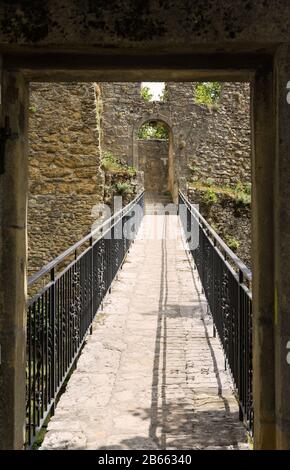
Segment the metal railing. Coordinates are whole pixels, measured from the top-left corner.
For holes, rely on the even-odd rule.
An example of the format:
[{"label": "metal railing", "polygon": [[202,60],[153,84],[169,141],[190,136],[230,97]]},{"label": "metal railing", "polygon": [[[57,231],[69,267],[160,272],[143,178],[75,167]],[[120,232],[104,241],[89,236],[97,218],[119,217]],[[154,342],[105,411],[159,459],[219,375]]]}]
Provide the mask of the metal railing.
[{"label": "metal railing", "polygon": [[[140,224],[144,210],[144,191],[130,203],[107,220],[103,224],[74,245],[47,265],[28,280],[28,287],[38,286],[39,280],[51,277],[48,283],[35,295],[28,301],[27,338],[27,366],[26,370],[27,380],[26,415],[27,419],[26,447],[31,447],[49,414],[53,412],[60,390],[67,379],[73,365],[92,326],[92,322],[122,263],[132,241],[132,232],[129,237],[124,235],[124,226],[134,213],[134,233],[136,234]],[[138,205],[142,210],[136,210]]]},{"label": "metal railing", "polygon": [[217,332],[223,348],[226,360],[226,365],[228,365],[233,379],[240,408],[240,419],[245,422],[249,431],[253,433],[253,408],[252,385],[252,298],[251,289],[252,273],[215,232],[194,206],[188,200],[180,190],[179,195],[179,207],[186,207],[183,211],[179,211],[182,225],[187,238],[186,242],[190,244],[193,231],[199,242],[192,244],[190,250],[199,274],[204,291],[214,323],[214,336]]}]

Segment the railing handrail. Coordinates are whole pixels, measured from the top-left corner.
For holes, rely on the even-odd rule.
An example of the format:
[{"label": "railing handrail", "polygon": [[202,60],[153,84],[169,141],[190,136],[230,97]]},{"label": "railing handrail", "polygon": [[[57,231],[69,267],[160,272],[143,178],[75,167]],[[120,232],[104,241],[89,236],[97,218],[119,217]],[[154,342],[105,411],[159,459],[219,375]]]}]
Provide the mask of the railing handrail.
[{"label": "railing handrail", "polygon": [[112,222],[120,216],[126,215],[142,196],[144,193],[143,189],[134,199],[123,208],[116,212],[109,218],[104,221],[101,225],[97,227],[80,240],[59,255],[34,274],[28,278],[27,285],[30,286],[39,279],[48,273],[66,258],[73,253],[85,243],[89,240],[94,237],[106,227],[110,222],[113,226]]},{"label": "railing handrail", "polygon": [[181,190],[179,190],[179,193],[186,204],[190,209],[192,215],[197,217],[198,219],[208,231],[214,239],[222,249],[223,251],[232,262],[244,276],[248,281],[252,282],[252,272],[245,264],[228,246],[222,239],[214,230],[206,220],[187,198]]}]

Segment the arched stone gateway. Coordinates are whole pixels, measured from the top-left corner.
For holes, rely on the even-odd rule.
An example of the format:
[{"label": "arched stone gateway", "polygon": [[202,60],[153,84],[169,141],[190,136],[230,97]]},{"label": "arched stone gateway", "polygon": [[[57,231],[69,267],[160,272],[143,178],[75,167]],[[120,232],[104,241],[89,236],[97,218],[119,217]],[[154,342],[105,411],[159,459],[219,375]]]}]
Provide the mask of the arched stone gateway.
[{"label": "arched stone gateway", "polygon": [[60,5],[51,0],[46,0],[39,9],[31,9],[27,2],[2,2],[1,15],[2,92],[1,113],[4,141],[2,158],[5,163],[5,171],[1,176],[1,244],[0,276],[1,280],[0,317],[1,366],[0,371],[0,449],[23,449],[25,403],[26,293],[25,269],[27,260],[26,232],[27,180],[28,81],[113,81],[192,80],[251,81],[252,92],[251,107],[252,118],[253,192],[253,389],[255,420],[255,449],[290,449],[290,406],[289,397],[290,369],[287,359],[290,325],[289,275],[290,271],[289,240],[290,236],[289,159],[290,135],[289,131],[290,109],[287,99],[290,70],[290,3],[286,0],[273,3],[262,0],[247,2],[228,0],[224,2],[191,2],[179,0],[164,7],[164,2],[151,2],[144,14],[136,15],[136,3],[121,0],[116,8],[114,2],[74,2],[66,0]]},{"label": "arched stone gateway", "polygon": [[[178,186],[178,166],[176,158],[176,149],[175,147],[177,139],[175,132],[175,128],[171,120],[167,115],[158,113],[146,113],[133,125],[132,146],[132,156],[133,166],[137,169],[144,172],[145,190],[146,188],[146,180],[151,183],[148,187],[149,190],[157,192],[161,192],[165,190],[170,192],[174,201],[177,202],[179,184]],[[140,159],[139,148],[140,139],[138,137],[138,133],[141,127],[148,122],[161,122],[167,127],[169,136],[168,143],[168,151],[167,158],[161,158],[157,151],[152,154],[156,164],[150,165],[148,161]],[[146,170],[149,170],[148,174],[146,176]],[[155,145],[157,149],[156,142]]]},{"label": "arched stone gateway", "polygon": [[234,186],[240,181],[250,181],[250,171],[251,161],[250,156],[249,87],[248,83],[223,83],[221,100],[218,106],[213,109],[196,103],[195,92],[196,82],[180,82],[166,81],[167,98],[163,101],[146,101],[140,94],[140,83],[134,82],[113,82],[100,84],[102,108],[102,139],[101,146],[103,151],[110,151],[117,157],[122,159],[130,165],[139,166],[140,146],[138,152],[138,130],[145,123],[151,120],[164,122],[171,130],[172,142],[172,155],[174,159],[174,178],[177,186],[184,188],[187,177],[192,176],[196,179],[211,177],[217,185],[230,185]]}]

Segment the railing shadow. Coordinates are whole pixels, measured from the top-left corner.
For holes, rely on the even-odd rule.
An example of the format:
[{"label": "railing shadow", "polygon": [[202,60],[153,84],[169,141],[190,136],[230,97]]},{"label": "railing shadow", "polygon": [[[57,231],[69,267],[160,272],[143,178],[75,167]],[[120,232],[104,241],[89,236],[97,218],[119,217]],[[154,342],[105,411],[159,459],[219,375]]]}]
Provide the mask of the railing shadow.
[{"label": "railing shadow", "polygon": [[[238,449],[238,443],[244,441],[244,434],[240,424],[238,410],[231,410],[228,400],[223,394],[223,389],[218,362],[210,337],[209,328],[202,312],[204,300],[196,281],[191,262],[192,278],[197,295],[197,304],[188,306],[168,303],[168,280],[166,236],[163,235],[161,255],[161,272],[158,314],[157,318],[154,355],[151,394],[151,408],[141,408],[131,413],[145,421],[149,421],[149,430],[148,437],[139,435],[125,437],[117,444],[113,444],[105,448],[114,450],[123,449],[190,449],[219,448]],[[198,316],[202,323],[206,342],[209,349],[217,385],[216,398],[208,397],[211,404],[208,410],[199,411],[194,405],[194,395],[190,399],[170,396],[171,385],[167,376],[167,356],[170,345],[168,337],[168,320],[176,318],[190,319]],[[146,315],[156,315],[156,311],[143,314]],[[164,231],[166,232],[167,217],[165,217]],[[177,381],[174,386],[179,386]],[[103,446],[98,449],[105,449]]]}]

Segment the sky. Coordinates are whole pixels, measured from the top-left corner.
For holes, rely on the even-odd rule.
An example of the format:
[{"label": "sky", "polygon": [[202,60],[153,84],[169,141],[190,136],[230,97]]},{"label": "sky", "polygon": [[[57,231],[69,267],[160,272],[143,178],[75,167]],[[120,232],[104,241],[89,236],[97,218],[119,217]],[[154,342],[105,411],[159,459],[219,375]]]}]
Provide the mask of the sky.
[{"label": "sky", "polygon": [[163,91],[165,84],[164,82],[142,82],[142,86],[147,87],[149,88],[151,93],[153,94],[153,98],[152,101],[161,99],[160,98],[160,95]]}]

